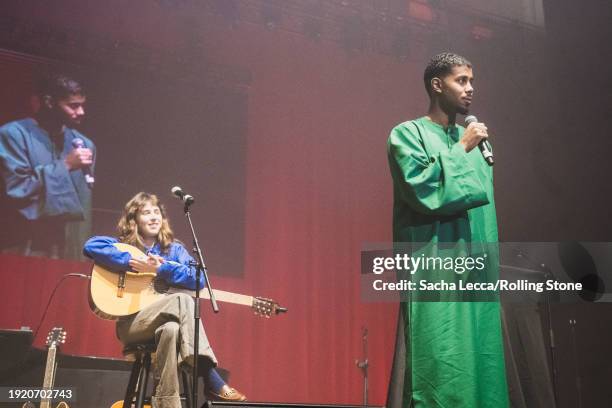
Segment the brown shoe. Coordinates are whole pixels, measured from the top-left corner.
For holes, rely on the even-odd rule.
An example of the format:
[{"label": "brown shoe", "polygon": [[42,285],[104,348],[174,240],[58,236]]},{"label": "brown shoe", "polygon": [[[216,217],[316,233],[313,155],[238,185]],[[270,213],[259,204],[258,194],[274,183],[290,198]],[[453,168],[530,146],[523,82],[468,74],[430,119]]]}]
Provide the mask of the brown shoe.
[{"label": "brown shoe", "polygon": [[208,392],[210,399],[218,401],[226,401],[230,402],[243,401],[247,400],[246,396],[235,389],[230,387],[226,385],[221,390],[219,395],[211,391]]}]

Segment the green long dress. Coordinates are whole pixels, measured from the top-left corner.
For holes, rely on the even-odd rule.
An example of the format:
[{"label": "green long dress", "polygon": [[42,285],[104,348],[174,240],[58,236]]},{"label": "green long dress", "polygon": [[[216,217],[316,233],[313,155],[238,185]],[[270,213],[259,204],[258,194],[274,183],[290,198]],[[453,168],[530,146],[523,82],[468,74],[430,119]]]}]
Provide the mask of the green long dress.
[{"label": "green long dress", "polygon": [[[488,253],[490,264],[488,280],[496,280],[498,271],[497,226],[493,193],[492,170],[484,161],[477,147],[467,154],[462,144],[458,143],[464,131],[464,127],[452,125],[447,130],[425,117],[397,125],[392,131],[388,141],[388,155],[394,190],[393,233],[395,242],[419,243],[426,253],[440,243],[453,243],[453,251],[465,250],[472,251],[477,244]],[[447,301],[455,298],[440,296],[436,302],[417,301],[413,296],[400,304],[397,342],[387,404],[387,408],[424,407],[428,408],[441,407],[449,408],[508,407],[508,401],[500,317],[499,301],[479,302]]]}]

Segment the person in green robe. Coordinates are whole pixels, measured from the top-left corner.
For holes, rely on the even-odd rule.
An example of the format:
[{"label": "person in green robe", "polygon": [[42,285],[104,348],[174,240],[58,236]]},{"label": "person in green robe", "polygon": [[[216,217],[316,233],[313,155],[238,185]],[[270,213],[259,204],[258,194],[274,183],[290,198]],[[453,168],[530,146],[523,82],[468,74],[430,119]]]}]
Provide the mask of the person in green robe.
[{"label": "person in green robe", "polygon": [[[493,191],[492,167],[487,164],[477,146],[488,137],[487,128],[483,123],[472,123],[466,128],[456,124],[457,114],[468,114],[474,91],[472,64],[462,56],[443,52],[431,60],[424,73],[425,86],[430,98],[430,105],[426,116],[399,124],[391,131],[387,146],[394,196],[393,219],[393,236],[395,245],[409,244],[415,256],[451,255],[458,257],[463,254],[488,256],[487,269],[475,280],[496,281],[498,272],[497,225]],[[386,408],[427,407],[453,408],[508,407],[508,402],[499,304],[497,295],[487,301],[467,301],[455,290],[422,300],[416,293],[409,293],[400,305],[396,346]],[[422,271],[421,275],[457,282],[462,279],[469,279],[467,274],[460,275],[451,271]]]}]

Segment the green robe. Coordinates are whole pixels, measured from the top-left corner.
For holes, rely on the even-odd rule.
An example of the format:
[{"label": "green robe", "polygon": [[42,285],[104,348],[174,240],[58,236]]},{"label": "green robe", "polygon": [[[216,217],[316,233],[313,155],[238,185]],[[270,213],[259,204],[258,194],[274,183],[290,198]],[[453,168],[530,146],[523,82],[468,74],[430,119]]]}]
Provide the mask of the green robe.
[{"label": "green robe", "polygon": [[[456,255],[458,251],[478,252],[477,247],[489,253],[490,266],[487,279],[496,281],[498,272],[497,227],[493,194],[492,169],[484,161],[478,148],[466,153],[462,144],[458,143],[464,131],[462,126],[450,126],[447,130],[424,117],[398,125],[392,130],[388,142],[388,155],[394,190],[393,229],[394,242],[418,243],[421,252],[431,256],[436,243],[452,243]],[[451,302],[442,295],[437,302],[416,301],[414,297],[400,304],[397,342],[387,404],[387,408],[424,407],[428,408],[441,407],[449,408],[508,407],[508,401],[500,317],[499,302]]]}]

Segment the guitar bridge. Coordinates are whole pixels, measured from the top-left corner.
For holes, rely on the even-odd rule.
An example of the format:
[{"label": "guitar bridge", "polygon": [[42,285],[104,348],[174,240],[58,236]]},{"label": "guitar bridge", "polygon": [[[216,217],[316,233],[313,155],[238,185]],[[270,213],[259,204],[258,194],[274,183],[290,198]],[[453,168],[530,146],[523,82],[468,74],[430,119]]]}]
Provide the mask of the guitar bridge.
[{"label": "guitar bridge", "polygon": [[125,284],[125,273],[120,273],[118,278],[117,291],[117,297],[122,298],[124,294]]}]

